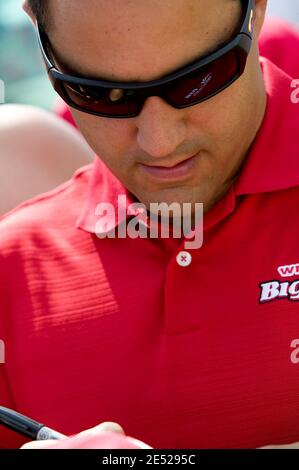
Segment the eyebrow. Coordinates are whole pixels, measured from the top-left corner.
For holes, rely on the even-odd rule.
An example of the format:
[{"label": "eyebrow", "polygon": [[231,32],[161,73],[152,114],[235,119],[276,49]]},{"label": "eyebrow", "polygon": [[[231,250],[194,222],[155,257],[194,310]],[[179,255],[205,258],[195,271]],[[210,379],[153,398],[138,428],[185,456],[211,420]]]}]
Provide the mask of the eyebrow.
[{"label": "eyebrow", "polygon": [[[59,59],[55,58],[53,53],[49,50],[48,50],[51,60],[55,66],[60,71],[66,74],[87,79],[100,80],[110,82],[128,83],[131,82],[147,82],[148,80],[133,79],[129,80],[120,80],[119,78],[110,76],[106,74],[101,75],[88,73],[79,70],[74,67],[66,60],[60,57]],[[165,77],[196,62],[201,60],[215,52],[219,50],[223,47],[227,45],[229,41],[225,41],[220,43],[217,47],[210,48],[207,52],[203,54],[185,62],[182,66],[177,67],[166,73],[157,78],[158,79]],[[48,39],[48,44],[52,50],[52,47]],[[61,70],[62,67],[65,70]]]},{"label": "eyebrow", "polygon": [[[173,69],[165,73],[156,79],[146,80],[135,79],[127,80],[126,79],[122,80],[105,74],[105,73],[100,76],[97,74],[87,73],[84,71],[79,71],[66,60],[60,56],[59,59],[55,58],[55,54],[58,58],[59,54],[54,51],[49,38],[44,29],[39,25],[37,24],[40,35],[44,35],[46,42],[44,45],[45,52],[47,53],[52,65],[56,67],[58,71],[76,77],[81,77],[82,79],[86,79],[110,82],[128,83],[133,82],[140,83],[144,83],[161,79],[204,59],[220,50],[231,42],[237,35],[237,33],[230,38],[218,44],[217,47],[209,47],[204,53],[184,62],[184,64]],[[239,24],[242,24],[244,18],[242,13]],[[65,72],[59,68],[65,68]],[[236,31],[240,29],[236,26]]]},{"label": "eyebrow", "polygon": [[[96,74],[92,74],[84,72],[83,70],[81,71],[72,66],[69,62],[60,56],[58,58],[58,53],[57,55],[55,51],[52,52],[53,49],[51,44],[48,39],[48,43],[50,47],[50,51],[48,48],[48,52],[53,63],[54,66],[58,68],[58,70],[66,74],[80,77],[82,78],[98,80],[111,81],[118,81],[104,74],[100,76]],[[63,68],[63,70],[60,69]]]},{"label": "eyebrow", "polygon": [[[85,79],[90,79],[102,81],[113,82],[125,83],[136,82],[145,83],[150,80],[133,79],[129,80],[120,80],[119,78],[110,76],[105,74],[105,73],[101,75],[88,73],[79,70],[72,66],[68,61],[61,57],[57,58],[60,54],[54,51],[51,43],[47,34],[43,30],[46,40],[46,50],[54,66],[60,71],[66,74]],[[209,49],[199,56],[199,55],[187,61],[182,65],[173,69],[157,78],[155,79],[157,80],[167,76],[192,64],[203,59],[212,54],[220,50],[230,42],[234,38],[230,38],[229,40],[223,41],[216,46],[218,47],[210,47]],[[66,70],[64,71],[59,69],[62,67]]]}]

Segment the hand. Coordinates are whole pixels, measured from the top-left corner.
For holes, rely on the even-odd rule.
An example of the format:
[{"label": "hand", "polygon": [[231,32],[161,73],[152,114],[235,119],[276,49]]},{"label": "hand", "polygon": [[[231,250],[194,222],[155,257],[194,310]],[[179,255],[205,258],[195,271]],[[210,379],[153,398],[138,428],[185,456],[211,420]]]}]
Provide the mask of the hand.
[{"label": "hand", "polygon": [[125,435],[124,431],[121,426],[115,423],[105,422],[93,428],[89,429],[69,438],[57,440],[33,441],[22,446],[21,449],[150,449],[152,448],[140,441]]},{"label": "hand", "polygon": [[284,445],[272,445],[259,448],[261,449],[294,449],[299,449],[299,442],[296,442],[296,443]]}]

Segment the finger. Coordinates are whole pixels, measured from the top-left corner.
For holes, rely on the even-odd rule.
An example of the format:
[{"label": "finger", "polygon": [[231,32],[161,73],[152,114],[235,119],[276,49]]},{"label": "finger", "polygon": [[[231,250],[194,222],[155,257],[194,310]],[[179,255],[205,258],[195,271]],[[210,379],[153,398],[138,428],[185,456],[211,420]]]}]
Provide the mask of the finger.
[{"label": "finger", "polygon": [[123,429],[119,424],[112,422],[104,422],[90,429],[82,431],[82,432],[78,434],[81,436],[98,434],[100,432],[111,432],[123,435],[125,435],[125,433]]},{"label": "finger", "polygon": [[[66,439],[58,440],[35,441],[24,445],[22,449],[54,449],[88,448],[96,448],[100,445],[101,439],[106,440],[106,445],[108,445],[108,441],[117,448],[117,436],[121,439],[126,439],[124,430],[119,424],[112,422],[104,422],[92,428],[83,431],[76,435]],[[139,442],[128,439],[126,442],[129,448],[139,446]],[[119,441],[119,446],[125,445],[123,441]],[[116,437],[113,439],[113,435]],[[101,448],[107,448],[106,446]]]},{"label": "finger", "polygon": [[53,445],[58,442],[55,440],[46,440],[42,441],[33,441],[25,444],[19,449],[38,449],[49,448],[49,446]]},{"label": "finger", "polygon": [[282,449],[280,450],[289,449],[299,449],[299,442],[287,445],[277,445],[261,447],[260,449],[264,450],[275,449]]},{"label": "finger", "polygon": [[24,445],[21,449],[151,449],[151,447],[144,443],[136,439],[124,435],[120,433],[102,431],[94,432],[92,428],[91,430],[83,432],[72,437],[60,440],[55,440],[35,441]]},{"label": "finger", "polygon": [[134,438],[128,436],[127,438],[130,443],[134,445],[138,448],[143,449],[151,449],[153,448],[143,442]]},{"label": "finger", "polygon": [[92,429],[108,432],[113,432],[121,434],[125,434],[125,432],[123,428],[118,423],[112,422],[104,422]]}]

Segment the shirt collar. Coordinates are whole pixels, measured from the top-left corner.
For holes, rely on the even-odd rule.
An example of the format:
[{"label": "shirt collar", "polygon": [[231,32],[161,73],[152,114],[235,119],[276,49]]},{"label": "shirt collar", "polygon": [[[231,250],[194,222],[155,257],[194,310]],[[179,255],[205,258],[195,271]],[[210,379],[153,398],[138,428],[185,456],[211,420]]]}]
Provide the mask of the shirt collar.
[{"label": "shirt collar", "polygon": [[[126,208],[135,201],[132,195],[112,173],[97,155],[94,160],[89,180],[85,204],[77,221],[76,226],[81,229],[91,233],[104,233],[114,229],[118,225],[122,223],[127,217],[124,215],[125,211],[120,212],[117,210],[119,197],[125,198],[126,204]],[[115,210],[115,217],[110,219],[109,223],[99,232],[97,210],[100,204],[107,204],[108,202]]]},{"label": "shirt collar", "polygon": [[291,95],[293,90],[291,86],[292,78],[266,59],[261,58],[261,62],[267,94],[267,104],[266,111],[262,125],[253,143],[242,169],[240,176],[235,184],[235,195],[270,192],[285,189],[299,185],[298,156],[298,142],[297,138],[299,127],[299,105],[292,104]]},{"label": "shirt collar", "polygon": [[[294,105],[291,101],[291,78],[267,59],[261,58],[261,62],[267,94],[267,104],[266,111],[262,125],[250,150],[239,177],[231,190],[235,195],[250,194],[275,191],[299,185],[298,156],[298,145],[297,140],[299,117],[299,106]],[[146,216],[138,211],[126,215],[124,210],[119,217],[118,209],[118,198],[120,194],[125,199],[127,208],[135,201],[133,196],[112,173],[100,159],[99,157],[95,157],[89,180],[85,204],[75,226],[90,233],[106,233],[125,221],[129,216],[138,215],[142,221],[146,223]],[[115,215],[104,229],[99,229],[97,225],[98,219],[96,208],[102,203],[109,203],[115,208]]]}]

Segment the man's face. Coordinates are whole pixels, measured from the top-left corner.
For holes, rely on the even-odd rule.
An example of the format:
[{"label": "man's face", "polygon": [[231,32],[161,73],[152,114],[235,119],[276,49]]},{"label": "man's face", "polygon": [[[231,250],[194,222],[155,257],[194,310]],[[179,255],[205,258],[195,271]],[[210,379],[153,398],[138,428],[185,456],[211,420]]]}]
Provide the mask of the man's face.
[{"label": "man's face", "polygon": [[[244,75],[226,90],[205,102],[186,109],[175,109],[158,97],[149,97],[138,117],[127,119],[113,119],[98,117],[74,110],[73,114],[84,136],[97,154],[137,199],[147,205],[152,202],[204,202],[207,209],[226,191],[237,172],[261,123],[265,107],[265,97],[262,79],[258,63],[257,42],[255,38]],[[53,24],[48,33],[53,48],[60,61],[69,65],[72,71],[91,77],[119,81],[145,81],[157,79],[218,48],[222,43],[231,39],[240,26],[241,3],[237,0],[85,0],[50,0],[50,8]],[[179,166],[175,166],[195,155],[193,159]]]}]

